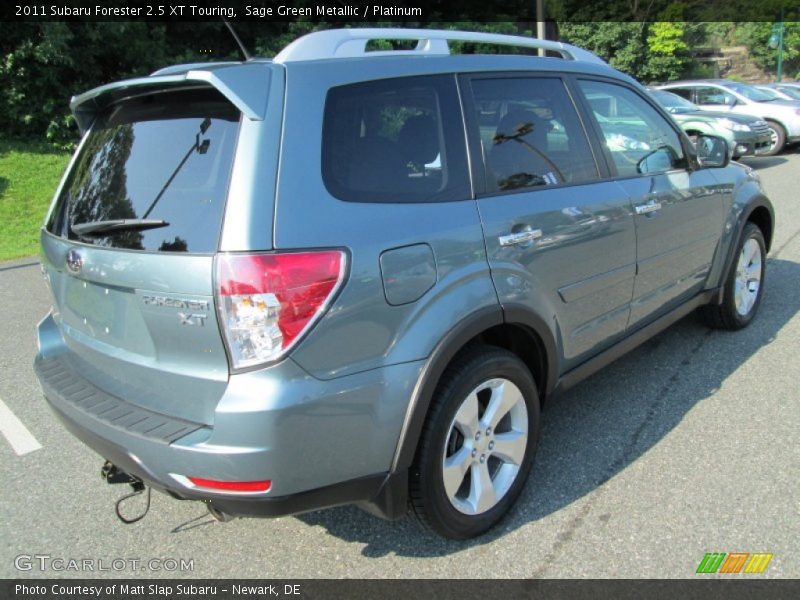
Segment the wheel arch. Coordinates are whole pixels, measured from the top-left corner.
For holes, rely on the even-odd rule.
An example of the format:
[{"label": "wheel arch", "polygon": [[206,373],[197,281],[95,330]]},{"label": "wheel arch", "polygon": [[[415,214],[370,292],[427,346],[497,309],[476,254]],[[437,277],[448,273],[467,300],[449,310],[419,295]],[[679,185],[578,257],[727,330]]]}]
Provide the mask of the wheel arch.
[{"label": "wheel arch", "polygon": [[788,130],[786,124],[780,119],[775,117],[769,116],[771,117],[763,117],[763,120],[768,122],[769,123],[774,123],[780,126],[783,130],[785,134],[789,131]]},{"label": "wheel arch", "polygon": [[692,122],[684,125],[683,128],[687,136],[712,133],[711,127]]},{"label": "wheel arch", "polygon": [[416,384],[406,415],[398,442],[392,467],[393,472],[403,471],[412,465],[424,423],[428,415],[432,399],[444,371],[458,355],[478,343],[488,344],[507,349],[519,356],[532,372],[542,402],[554,388],[557,380],[557,361],[555,339],[545,320],[526,308],[519,306],[497,306],[478,311],[464,319],[444,337],[431,354],[427,363]]},{"label": "wheel arch", "polygon": [[744,223],[751,222],[758,226],[764,236],[767,253],[771,247],[774,229],[774,217],[771,210],[765,205],[759,204],[752,209],[748,214],[742,225],[742,230],[744,227]]},{"label": "wheel arch", "polygon": [[760,195],[753,198],[750,202],[741,212],[736,224],[735,234],[731,238],[731,242],[725,260],[725,265],[722,271],[718,292],[712,303],[719,304],[724,300],[725,287],[724,283],[728,279],[730,272],[734,267],[736,248],[745,228],[748,223],[754,223],[761,230],[764,237],[767,252],[769,252],[773,240],[774,228],[774,211],[770,202],[766,197]]}]

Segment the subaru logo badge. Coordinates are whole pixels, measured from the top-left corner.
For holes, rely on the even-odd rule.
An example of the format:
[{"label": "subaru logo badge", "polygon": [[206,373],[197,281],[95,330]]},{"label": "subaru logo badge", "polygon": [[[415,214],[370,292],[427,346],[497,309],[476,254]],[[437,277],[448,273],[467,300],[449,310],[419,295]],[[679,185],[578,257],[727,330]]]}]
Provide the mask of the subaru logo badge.
[{"label": "subaru logo badge", "polygon": [[66,256],[66,265],[70,272],[78,274],[82,270],[83,264],[83,259],[78,251],[74,249],[70,249]]}]

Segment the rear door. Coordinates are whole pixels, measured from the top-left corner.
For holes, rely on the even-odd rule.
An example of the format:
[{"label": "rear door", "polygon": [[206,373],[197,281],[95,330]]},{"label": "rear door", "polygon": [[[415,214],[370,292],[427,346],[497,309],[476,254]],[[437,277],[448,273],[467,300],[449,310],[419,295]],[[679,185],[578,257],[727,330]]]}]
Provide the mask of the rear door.
[{"label": "rear door", "polygon": [[562,372],[607,346],[623,334],[627,323],[635,270],[635,231],[629,198],[615,183],[601,181],[595,154],[564,80],[557,75],[502,75],[462,77],[466,114],[473,156],[480,157],[478,205],[484,229],[488,259],[500,302],[505,307],[520,305],[555,323],[564,350]]},{"label": "rear door", "polygon": [[100,112],[83,142],[50,213],[42,235],[43,263],[55,299],[54,313],[64,341],[63,358],[74,371],[108,393],[148,409],[208,425],[228,379],[228,363],[215,318],[213,287],[213,256],[217,249],[241,117],[239,110],[210,86],[139,96],[115,102]]},{"label": "rear door", "polygon": [[634,208],[637,240],[636,277],[629,327],[634,328],[649,318],[664,312],[703,287],[721,234],[723,214],[723,198],[711,171],[691,169],[677,130],[642,94],[625,85],[600,80],[580,79],[578,84],[595,126],[604,141],[606,157],[617,178],[617,183],[630,198]]}]

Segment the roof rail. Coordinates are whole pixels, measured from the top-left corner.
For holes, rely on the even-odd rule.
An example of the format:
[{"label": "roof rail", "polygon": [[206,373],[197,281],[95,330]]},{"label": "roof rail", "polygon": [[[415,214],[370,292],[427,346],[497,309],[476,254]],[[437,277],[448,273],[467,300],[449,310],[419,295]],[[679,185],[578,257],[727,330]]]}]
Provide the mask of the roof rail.
[{"label": "roof rail", "polygon": [[[546,50],[559,53],[564,59],[606,64],[601,58],[586,50],[564,43],[525,37],[477,32],[470,32],[446,30],[388,28],[352,28],[325,30],[311,33],[299,38],[288,45],[275,57],[274,62],[281,63],[328,59],[386,55],[450,55],[449,41],[454,41],[503,45]],[[366,45],[371,40],[416,40],[417,44],[415,50],[397,51],[384,51],[366,52]]]}]

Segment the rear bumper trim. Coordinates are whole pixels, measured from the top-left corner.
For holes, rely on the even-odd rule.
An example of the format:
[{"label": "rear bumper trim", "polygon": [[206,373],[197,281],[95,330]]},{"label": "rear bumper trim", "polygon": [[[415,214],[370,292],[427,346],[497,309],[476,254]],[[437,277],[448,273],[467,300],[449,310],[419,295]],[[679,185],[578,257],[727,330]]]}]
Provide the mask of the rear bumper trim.
[{"label": "rear bumper trim", "polygon": [[405,506],[405,497],[397,492],[396,487],[386,485],[392,478],[386,473],[376,474],[306,491],[274,497],[216,494],[209,492],[184,488],[159,478],[134,456],[124,449],[83,427],[50,402],[53,411],[67,429],[120,469],[142,480],[145,484],[178,500],[194,500],[210,504],[212,508],[234,517],[278,517],[354,503],[362,504],[369,512],[386,519],[398,518],[403,513],[397,506]]},{"label": "rear bumper trim", "polygon": [[134,435],[169,444],[199,429],[209,429],[204,425],[161,414],[138,406],[107,393],[80,376],[66,364],[61,356],[44,358],[40,355],[35,359],[34,368],[47,398],[56,398],[68,404],[73,408],[107,425]]}]

